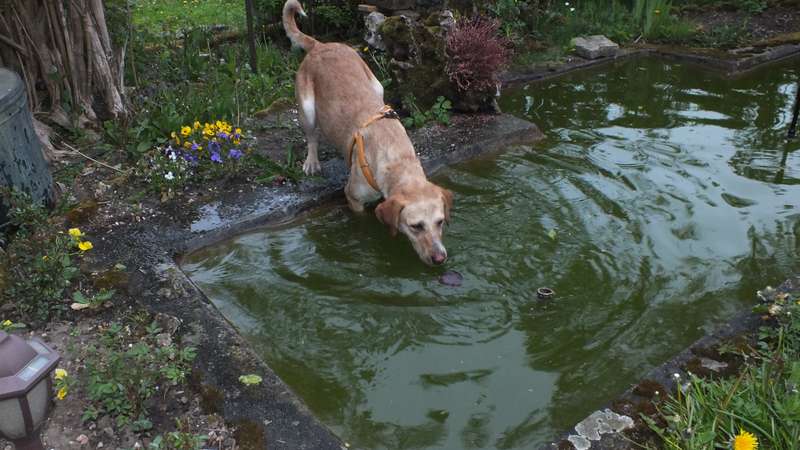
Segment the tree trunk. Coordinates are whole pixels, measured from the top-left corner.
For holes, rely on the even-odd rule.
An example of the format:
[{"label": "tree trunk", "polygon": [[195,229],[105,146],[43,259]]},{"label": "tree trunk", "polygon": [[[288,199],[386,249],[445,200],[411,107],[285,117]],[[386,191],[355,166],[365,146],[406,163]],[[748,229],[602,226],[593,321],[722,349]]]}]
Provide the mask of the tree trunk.
[{"label": "tree trunk", "polygon": [[17,71],[26,83],[29,105],[34,112],[47,113],[50,120],[63,126],[79,126],[98,119],[111,119],[126,115],[123,86],[124,48],[114,49],[106,23],[106,15],[102,0],[1,0],[0,5],[0,65]]}]

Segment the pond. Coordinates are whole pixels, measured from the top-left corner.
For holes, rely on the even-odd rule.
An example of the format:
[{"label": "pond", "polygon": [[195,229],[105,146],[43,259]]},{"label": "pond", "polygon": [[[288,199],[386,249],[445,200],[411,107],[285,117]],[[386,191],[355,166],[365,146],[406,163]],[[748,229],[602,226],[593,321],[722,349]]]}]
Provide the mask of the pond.
[{"label": "pond", "polygon": [[[424,267],[403,237],[393,239],[372,214],[357,216],[337,204],[288,225],[247,234],[185,257],[182,268],[320,419],[354,447],[369,449],[488,449],[536,448],[615,397],[646,373],[730,317],[754,304],[756,289],[778,283],[800,268],[800,140],[785,142],[799,66],[796,62],[774,66],[737,79],[726,79],[693,66],[640,58],[506,91],[500,102],[504,110],[535,121],[549,137],[535,148],[513,148],[497,156],[450,167],[436,174],[435,181],[456,192],[453,220],[444,237],[450,258],[444,269]],[[459,271],[465,279],[460,287],[441,286],[437,278],[447,269]],[[537,300],[536,289],[547,286],[557,291],[553,300]]]}]

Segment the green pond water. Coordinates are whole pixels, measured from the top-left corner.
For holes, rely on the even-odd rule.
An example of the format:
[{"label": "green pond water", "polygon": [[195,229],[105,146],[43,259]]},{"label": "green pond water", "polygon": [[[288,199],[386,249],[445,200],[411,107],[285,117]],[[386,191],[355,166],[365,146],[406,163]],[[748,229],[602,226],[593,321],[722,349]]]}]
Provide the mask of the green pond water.
[{"label": "green pond water", "polygon": [[[354,447],[369,449],[486,449],[536,448],[615,397],[646,373],[734,314],[754,304],[756,289],[779,282],[800,268],[800,140],[785,141],[800,64],[795,60],[732,81],[692,66],[641,59],[505,91],[501,104],[505,111],[534,120],[548,136],[544,143],[444,169],[434,179],[457,194],[453,220],[444,237],[450,258],[444,269],[423,266],[404,237],[393,239],[372,214],[356,216],[342,206],[330,207],[285,226],[247,234],[186,257],[183,268],[222,312],[323,421]],[[464,274],[462,287],[446,287],[436,280],[447,268]],[[558,293],[551,301],[537,301],[535,290],[546,285]]]}]

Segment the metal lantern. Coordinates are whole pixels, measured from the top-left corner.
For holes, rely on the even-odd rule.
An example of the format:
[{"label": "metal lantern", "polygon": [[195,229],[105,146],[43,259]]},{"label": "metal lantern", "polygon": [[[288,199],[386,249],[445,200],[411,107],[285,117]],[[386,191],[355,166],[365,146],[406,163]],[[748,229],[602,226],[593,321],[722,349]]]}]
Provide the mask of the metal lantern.
[{"label": "metal lantern", "polygon": [[43,448],[36,432],[47,416],[51,402],[52,381],[50,375],[60,360],[60,355],[35,337],[27,341],[18,336],[0,330],[0,435],[14,442],[18,450]]}]

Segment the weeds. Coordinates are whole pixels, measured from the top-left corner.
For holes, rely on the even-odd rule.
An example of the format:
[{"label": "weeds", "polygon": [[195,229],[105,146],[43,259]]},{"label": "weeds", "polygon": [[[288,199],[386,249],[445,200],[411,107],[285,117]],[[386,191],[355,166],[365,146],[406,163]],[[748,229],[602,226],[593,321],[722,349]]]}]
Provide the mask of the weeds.
[{"label": "weeds", "polygon": [[46,321],[54,317],[62,316],[67,309],[66,297],[68,290],[80,272],[75,261],[86,251],[92,250],[91,242],[83,240],[83,235],[78,229],[72,229],[67,233],[51,222],[47,211],[43,205],[35,202],[27,194],[6,190],[4,194],[6,201],[10,206],[9,215],[13,235],[4,252],[0,253],[0,267],[5,267],[4,288],[0,294],[0,304],[12,304],[17,312],[26,321]]},{"label": "weeds", "polygon": [[[166,395],[166,390],[183,382],[187,376],[196,352],[192,347],[181,348],[175,345],[157,324],[153,322],[142,330],[135,326],[123,326],[118,323],[111,323],[100,339],[100,347],[88,349],[89,357],[86,362],[86,370],[88,375],[87,394],[91,403],[82,416],[84,421],[96,420],[104,414],[116,420],[118,427],[132,423],[140,429],[147,429],[147,402],[160,391],[160,395]],[[136,343],[125,344],[131,341]]]},{"label": "weeds", "polygon": [[293,183],[299,182],[304,176],[302,169],[298,165],[294,155],[293,147],[290,144],[286,149],[286,162],[282,164],[265,157],[258,155],[254,155],[252,159],[254,166],[258,169],[263,172],[262,175],[255,179],[256,182],[267,183],[283,180],[287,180]]},{"label": "weeds", "polygon": [[402,119],[403,125],[407,128],[419,128],[430,122],[434,121],[442,125],[449,125],[452,106],[451,102],[442,96],[437,97],[436,101],[429,111],[423,111],[417,104],[414,95],[409,95],[404,99],[403,103],[410,113],[410,115]]},{"label": "weeds", "polygon": [[[742,355],[746,364],[738,377],[730,379],[708,380],[692,376],[689,383],[661,406],[660,412],[668,426],[660,427],[651,419],[647,419],[651,428],[661,437],[667,449],[688,450],[715,448],[729,448],[736,437],[742,435],[742,430],[753,434],[764,448],[786,449],[795,448],[800,438],[800,396],[797,391],[800,383],[800,300],[779,295],[778,303],[770,306],[767,312],[777,319],[778,327],[764,327],[759,331],[757,347]],[[745,440],[746,436],[738,438]]]}]

